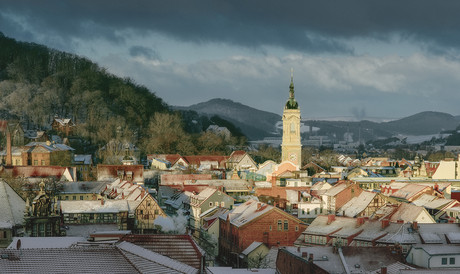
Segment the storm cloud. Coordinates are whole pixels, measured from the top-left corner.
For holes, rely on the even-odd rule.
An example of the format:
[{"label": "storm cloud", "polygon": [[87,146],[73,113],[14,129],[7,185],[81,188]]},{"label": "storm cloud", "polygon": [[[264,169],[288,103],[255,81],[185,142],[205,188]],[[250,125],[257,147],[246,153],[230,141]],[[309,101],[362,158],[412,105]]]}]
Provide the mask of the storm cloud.
[{"label": "storm cloud", "polygon": [[424,44],[427,49],[444,50],[460,48],[460,17],[457,13],[460,9],[460,2],[451,0],[439,2],[420,0],[398,1],[277,1],[270,0],[256,1],[190,1],[186,0],[168,1],[117,1],[110,0],[94,1],[85,0],[73,1],[50,0],[46,1],[25,0],[23,1],[5,0],[0,2],[1,17],[16,17],[19,24],[27,24],[37,30],[62,37],[88,39],[103,37],[117,43],[121,43],[130,38],[120,32],[146,33],[157,32],[179,40],[197,43],[219,42],[248,47],[276,46],[303,52],[352,52],[353,50],[343,40],[363,37],[386,41],[391,36],[397,35],[398,39],[416,41]]}]

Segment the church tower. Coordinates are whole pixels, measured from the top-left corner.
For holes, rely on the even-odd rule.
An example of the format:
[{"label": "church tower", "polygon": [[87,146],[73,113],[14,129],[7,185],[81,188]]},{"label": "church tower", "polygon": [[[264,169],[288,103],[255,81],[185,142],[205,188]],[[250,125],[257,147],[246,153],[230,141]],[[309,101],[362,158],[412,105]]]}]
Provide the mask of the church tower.
[{"label": "church tower", "polygon": [[285,105],[282,118],[283,124],[283,134],[281,147],[282,149],[282,156],[281,161],[290,161],[296,165],[300,168],[301,164],[301,146],[300,127],[300,123],[301,119],[300,112],[297,101],[295,99],[294,94],[293,73],[291,68],[291,82],[289,88],[290,89],[289,94],[290,92],[289,98]]}]

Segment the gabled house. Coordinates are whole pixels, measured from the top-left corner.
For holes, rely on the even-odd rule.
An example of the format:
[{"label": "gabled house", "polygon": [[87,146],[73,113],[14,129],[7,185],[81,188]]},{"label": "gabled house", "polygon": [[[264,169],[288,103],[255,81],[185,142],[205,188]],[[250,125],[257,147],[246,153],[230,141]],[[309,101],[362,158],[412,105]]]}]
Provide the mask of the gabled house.
[{"label": "gabled house", "polygon": [[0,248],[6,248],[12,240],[13,237],[18,236],[22,233],[23,226],[24,220],[24,213],[26,206],[25,201],[4,181],[0,179],[0,208],[1,206],[0,215]]},{"label": "gabled house", "polygon": [[340,244],[340,246],[346,246],[350,244],[354,238],[363,231],[362,224],[364,224],[364,218],[360,219],[336,216],[331,214],[329,215],[319,215],[301,234],[296,241],[296,245],[321,245]]},{"label": "gabled house", "polygon": [[227,168],[233,170],[241,171],[242,170],[247,170],[254,171],[257,169],[257,165],[250,155],[248,154],[244,151],[238,150],[240,151],[233,151],[227,161]]},{"label": "gabled house", "polygon": [[201,155],[197,156],[184,156],[184,159],[189,163],[189,167],[193,169],[202,170],[227,169],[225,168],[227,168],[226,164],[229,157],[230,156],[207,155]]},{"label": "gabled house", "polygon": [[384,219],[388,218],[392,222],[398,222],[409,223],[413,222],[422,223],[435,223],[435,221],[424,207],[414,205],[406,203],[402,203],[398,205],[386,205],[381,208],[374,213],[374,216],[380,219]]},{"label": "gabled house", "polygon": [[446,246],[434,244],[420,244],[412,246],[406,257],[407,262],[411,264],[416,265],[423,268],[430,269],[436,269],[438,273],[442,273],[444,269],[450,270],[448,269],[457,268],[453,271],[458,271],[460,267],[460,246],[454,245],[450,245]]},{"label": "gabled house", "polygon": [[68,136],[72,134],[74,129],[75,125],[71,119],[67,118],[61,118],[55,117],[51,125],[52,129],[59,133],[64,134],[62,135]]},{"label": "gabled house", "polygon": [[287,213],[282,210],[267,204],[252,200],[250,200],[219,216],[220,218],[219,257],[225,262],[234,266],[238,266],[240,254],[246,249],[255,241],[263,243],[269,248],[279,245],[292,246],[295,241],[306,227],[300,220]]},{"label": "gabled house", "polygon": [[104,181],[118,179],[122,181],[126,181],[131,182],[137,184],[144,184],[144,178],[143,174],[144,168],[142,165],[107,165],[97,164],[97,181]]},{"label": "gabled house", "polygon": [[201,224],[200,235],[198,240],[200,245],[206,250],[207,254],[208,261],[213,260],[218,256],[218,241],[219,237],[220,221],[219,216],[227,212],[229,210],[226,208],[218,207],[214,207],[200,214]]},{"label": "gabled house", "polygon": [[200,215],[210,209],[214,207],[219,207],[228,209],[233,207],[234,199],[221,190],[216,188],[208,187],[197,194],[190,196],[190,213],[189,225],[192,231],[192,233],[195,237],[199,238],[199,233],[201,226],[201,219]]},{"label": "gabled house", "polygon": [[167,216],[163,210],[156,201],[151,195],[147,194],[142,199],[135,201],[130,201],[131,205],[134,209],[134,217],[135,219],[133,228],[134,232],[141,234],[147,233],[151,233],[155,232],[155,227],[154,223],[156,219],[160,216],[165,217]]},{"label": "gabled house", "polygon": [[344,205],[338,210],[338,215],[350,217],[370,217],[372,214],[386,203],[386,200],[384,196],[380,194],[375,192],[364,191],[358,196],[354,197]]},{"label": "gabled house", "polygon": [[397,201],[404,202],[411,202],[415,200],[419,197],[424,194],[433,194],[434,192],[432,187],[426,185],[416,184],[409,183],[390,195],[390,197],[396,199]]},{"label": "gabled house", "polygon": [[321,197],[327,212],[335,214],[335,212],[353,198],[359,196],[363,190],[359,186],[358,184],[353,182],[347,181],[343,181],[338,183],[324,193]]}]

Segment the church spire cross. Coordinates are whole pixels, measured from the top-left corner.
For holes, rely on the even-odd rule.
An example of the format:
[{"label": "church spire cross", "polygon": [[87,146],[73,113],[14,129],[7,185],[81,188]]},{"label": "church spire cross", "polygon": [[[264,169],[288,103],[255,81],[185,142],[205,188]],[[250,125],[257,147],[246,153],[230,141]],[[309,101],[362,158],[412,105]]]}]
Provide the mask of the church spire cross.
[{"label": "church spire cross", "polygon": [[296,109],[298,108],[298,104],[295,99],[294,95],[294,91],[293,74],[293,68],[291,68],[291,81],[289,87],[289,91],[290,95],[288,101],[285,106],[285,108],[290,109]]}]

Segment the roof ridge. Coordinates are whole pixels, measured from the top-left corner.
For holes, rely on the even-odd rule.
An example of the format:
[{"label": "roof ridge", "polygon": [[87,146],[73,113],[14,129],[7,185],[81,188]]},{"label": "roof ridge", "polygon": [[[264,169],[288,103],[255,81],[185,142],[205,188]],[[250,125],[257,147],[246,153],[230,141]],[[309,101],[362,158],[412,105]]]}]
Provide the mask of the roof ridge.
[{"label": "roof ridge", "polygon": [[[8,202],[8,211],[10,214],[10,216],[13,221],[13,222],[12,226],[16,225],[15,222],[16,221],[12,210],[12,205],[8,195],[6,186],[3,184],[7,184],[7,182],[3,180],[1,184],[5,194],[7,202]],[[9,185],[9,184],[7,185],[11,188]]]}]

